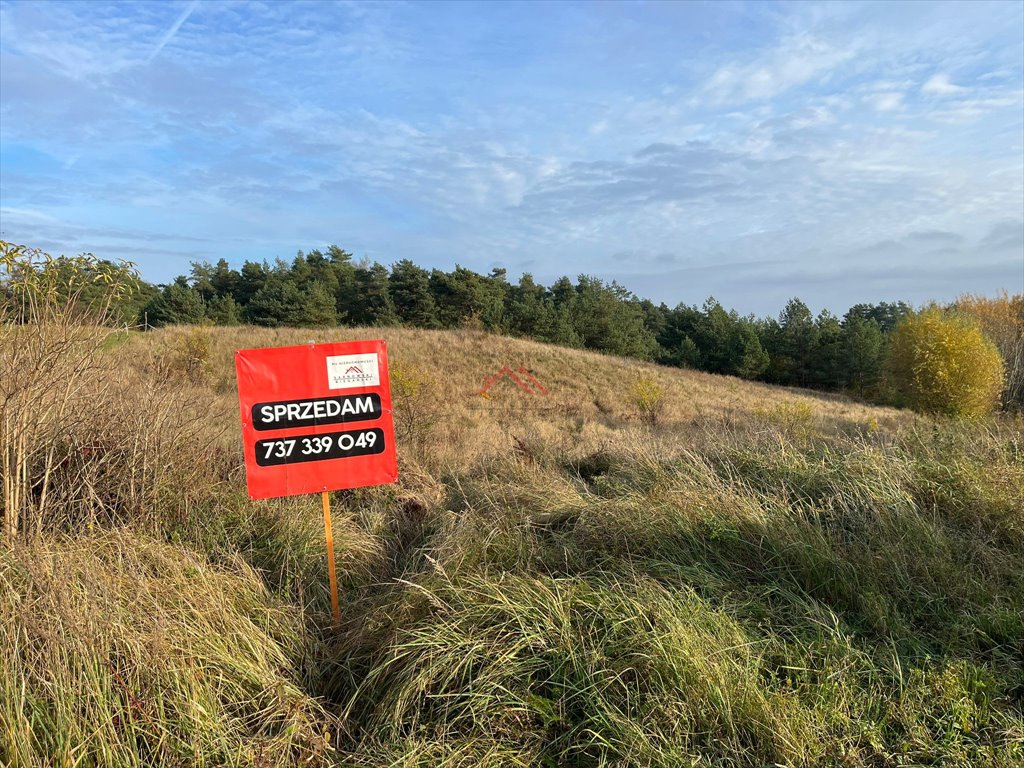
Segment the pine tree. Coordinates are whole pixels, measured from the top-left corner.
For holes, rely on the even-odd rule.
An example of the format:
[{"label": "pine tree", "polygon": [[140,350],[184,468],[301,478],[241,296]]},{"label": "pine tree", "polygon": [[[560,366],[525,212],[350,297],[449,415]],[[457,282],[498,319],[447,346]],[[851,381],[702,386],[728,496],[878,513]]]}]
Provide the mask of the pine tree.
[{"label": "pine tree", "polygon": [[844,319],[842,332],[840,357],[842,372],[840,384],[849,387],[852,392],[861,396],[872,396],[876,393],[881,374],[884,350],[884,341],[882,332],[876,320],[859,314],[848,312]]},{"label": "pine tree", "polygon": [[206,315],[209,320],[217,325],[225,326],[238,325],[242,320],[242,309],[230,295],[215,295],[206,303]]},{"label": "pine tree", "polygon": [[830,390],[838,388],[843,377],[842,364],[842,350],[843,330],[839,321],[827,310],[823,310],[815,320],[815,344],[811,355],[810,386]]},{"label": "pine tree", "polygon": [[187,280],[184,276],[179,276],[174,282],[164,287],[160,293],[145,307],[144,312],[148,324],[155,327],[166,325],[195,324],[202,322],[205,317],[205,308],[199,295],[189,287]]},{"label": "pine tree", "polygon": [[241,280],[241,276],[238,271],[231,269],[226,259],[220,258],[210,274],[210,281],[215,294],[221,296],[230,296],[234,298],[237,303],[238,300],[237,291]]},{"label": "pine tree", "polygon": [[270,277],[271,271],[266,262],[261,263],[245,261],[239,275],[239,279],[233,295],[236,300],[243,308],[247,314],[248,306],[257,293],[264,288]]},{"label": "pine tree", "polygon": [[438,317],[437,308],[430,289],[429,274],[409,260],[405,259],[393,265],[389,279],[390,294],[400,320],[404,323],[415,327],[430,328],[438,327]]},{"label": "pine tree", "polygon": [[553,305],[546,306],[544,287],[537,284],[529,273],[524,273],[518,284],[509,288],[505,304],[506,329],[509,333],[517,336],[539,338],[542,326],[548,325],[551,319],[545,316],[553,312]]},{"label": "pine tree", "polygon": [[355,325],[376,326],[393,326],[400,322],[390,294],[389,274],[387,268],[377,262],[369,267],[360,267],[355,270],[354,289],[350,302],[345,308],[350,322]]},{"label": "pine tree", "polygon": [[338,324],[334,293],[326,286],[318,281],[313,281],[307,285],[305,290],[299,290],[302,297],[301,301],[296,305],[288,319],[288,325],[304,327],[330,327]]},{"label": "pine tree", "polygon": [[778,347],[780,368],[784,383],[799,386],[807,386],[811,383],[813,360],[818,342],[818,330],[815,325],[813,317],[807,305],[797,298],[793,298],[788,302],[779,319],[780,334]]}]

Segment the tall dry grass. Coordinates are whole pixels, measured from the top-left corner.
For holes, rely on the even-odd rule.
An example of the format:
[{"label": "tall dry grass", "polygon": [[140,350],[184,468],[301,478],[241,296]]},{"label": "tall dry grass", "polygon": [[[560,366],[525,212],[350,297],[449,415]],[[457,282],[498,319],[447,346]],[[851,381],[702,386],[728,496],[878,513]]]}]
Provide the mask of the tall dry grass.
[{"label": "tall dry grass", "polygon": [[[0,475],[3,479],[3,532],[9,538],[38,531],[48,510],[56,472],[67,459],[66,432],[80,422],[90,405],[82,390],[98,376],[97,354],[106,337],[106,323],[110,309],[123,287],[114,275],[107,272],[90,273],[81,269],[79,281],[67,282],[59,262],[40,252],[0,241],[0,400]],[[84,303],[85,292],[99,284],[106,289],[97,303]]]},{"label": "tall dry grass", "polygon": [[311,643],[298,612],[272,597],[257,574],[239,558],[215,567],[201,555],[160,543],[134,531],[115,531],[68,538],[49,538],[0,552],[0,707],[0,755],[11,766],[60,765],[119,766],[190,765],[283,766],[328,764],[332,719],[304,690],[309,685],[303,666]]}]

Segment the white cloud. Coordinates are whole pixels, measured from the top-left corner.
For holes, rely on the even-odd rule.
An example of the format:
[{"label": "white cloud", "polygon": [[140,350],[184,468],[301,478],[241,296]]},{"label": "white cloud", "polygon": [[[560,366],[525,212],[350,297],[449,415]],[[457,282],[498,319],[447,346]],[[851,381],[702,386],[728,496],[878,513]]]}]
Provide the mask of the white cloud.
[{"label": "white cloud", "polygon": [[868,102],[877,112],[889,112],[902,110],[904,107],[903,99],[905,94],[898,92],[883,92],[867,97]]},{"label": "white cloud", "polygon": [[718,104],[770,99],[792,88],[823,77],[854,55],[852,49],[838,48],[808,35],[801,35],[783,41],[754,61],[747,64],[729,64],[718,69],[703,89],[705,94]]},{"label": "white cloud", "polygon": [[945,96],[961,94],[969,90],[967,88],[953,84],[950,80],[948,75],[944,73],[934,74],[921,88],[923,93],[941,96]]},{"label": "white cloud", "polygon": [[789,121],[789,127],[798,130],[817,127],[834,124],[836,121],[836,117],[827,107],[821,106],[815,106],[801,112],[793,116]]},{"label": "white cloud", "polygon": [[964,124],[974,122],[994,110],[1009,107],[1019,106],[1022,102],[1019,93],[1016,98],[1007,96],[975,99],[967,99],[959,101],[943,109],[933,111],[929,113],[929,117],[939,122],[950,124]]},{"label": "white cloud", "polygon": [[36,226],[39,225],[50,225],[58,223],[58,219],[54,216],[39,210],[6,206],[0,206],[0,221],[7,225],[11,222],[17,220],[19,224]]}]

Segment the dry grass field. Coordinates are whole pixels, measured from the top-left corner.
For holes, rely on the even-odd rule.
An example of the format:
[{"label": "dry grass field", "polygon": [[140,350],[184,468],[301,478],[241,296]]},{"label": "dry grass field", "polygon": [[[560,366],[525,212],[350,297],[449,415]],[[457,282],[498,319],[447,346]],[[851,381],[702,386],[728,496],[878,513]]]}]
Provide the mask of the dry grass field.
[{"label": "dry grass field", "polygon": [[[27,456],[5,480],[7,534],[0,549],[0,764],[15,766],[819,766],[1019,766],[1024,764],[1024,422],[1010,417],[974,422],[939,421],[819,393],[784,389],[471,332],[388,329],[175,329],[68,342],[65,365],[78,360],[74,390],[59,392],[26,368],[5,389],[6,456]],[[252,503],[246,499],[232,356],[238,348],[383,337],[390,346],[401,480],[397,485],[334,493],[335,537],[342,589],[343,626],[331,629],[320,506],[315,496]],[[549,394],[526,394],[505,379],[479,397],[484,378],[504,365],[529,368]],[[3,338],[0,357],[16,358],[13,338]]]}]

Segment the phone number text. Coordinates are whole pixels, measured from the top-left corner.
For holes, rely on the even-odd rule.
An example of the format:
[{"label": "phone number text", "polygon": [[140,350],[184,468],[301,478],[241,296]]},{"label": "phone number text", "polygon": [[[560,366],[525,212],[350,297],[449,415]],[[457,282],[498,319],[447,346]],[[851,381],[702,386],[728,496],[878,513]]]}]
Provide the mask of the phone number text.
[{"label": "phone number text", "polygon": [[376,428],[323,434],[262,440],[255,442],[256,463],[260,466],[271,466],[379,454],[385,450],[385,442],[383,430]]}]

